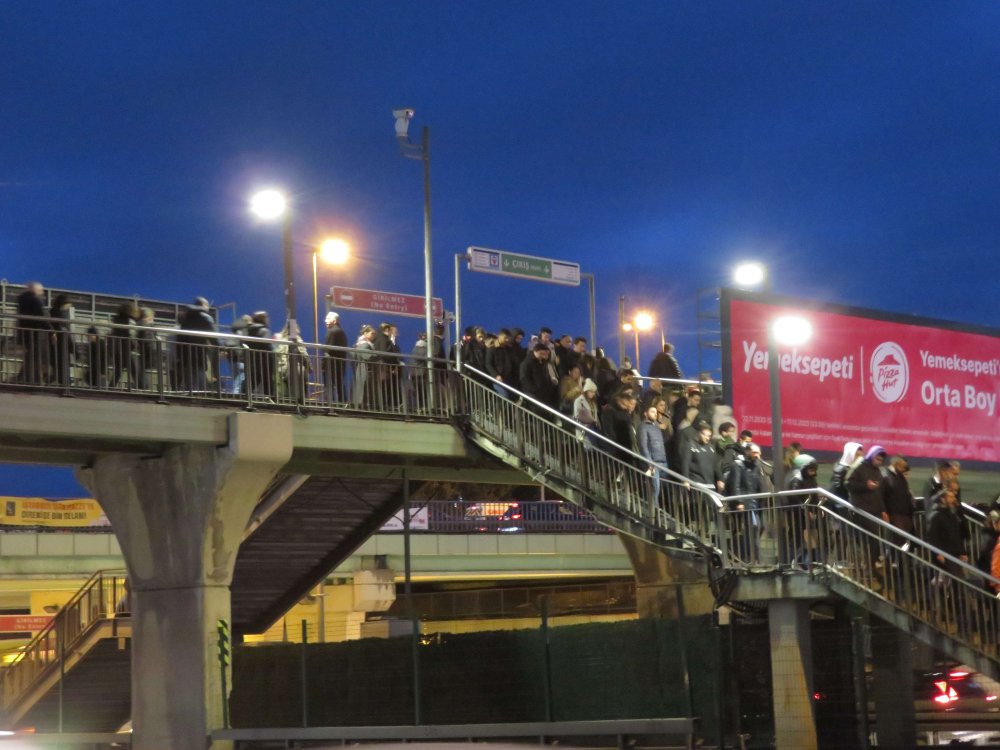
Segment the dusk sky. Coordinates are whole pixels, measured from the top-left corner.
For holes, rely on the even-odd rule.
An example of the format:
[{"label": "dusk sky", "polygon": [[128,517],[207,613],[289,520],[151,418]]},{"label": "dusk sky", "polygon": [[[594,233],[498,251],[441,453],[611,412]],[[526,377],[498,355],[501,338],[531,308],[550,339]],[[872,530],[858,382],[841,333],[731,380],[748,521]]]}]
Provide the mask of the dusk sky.
[{"label": "dusk sky", "polygon": [[[599,342],[617,358],[617,303],[653,312],[689,373],[697,370],[695,292],[725,283],[735,261],[753,257],[771,266],[776,293],[996,327],[997,243],[1000,236],[1000,45],[1000,4],[993,2],[273,2],[25,2],[4,4],[0,53],[0,277],[19,284],[36,278],[49,286],[189,302],[195,295],[284,318],[279,229],[252,220],[246,200],[257,187],[282,186],[292,195],[300,321],[312,321],[309,244],[330,233],[350,238],[356,256],[348,270],[321,269],[319,282],[422,294],[422,166],[399,155],[391,111],[404,105],[416,109],[410,136],[431,127],[435,295],[454,309],[453,257],[471,244],[578,262],[597,277]],[[586,291],[463,273],[463,322],[587,334]],[[0,486],[0,494],[74,494],[73,485]],[[402,348],[408,352],[421,323],[402,324]],[[345,315],[349,333],[381,316]],[[658,333],[644,340],[644,365],[660,343]]]}]

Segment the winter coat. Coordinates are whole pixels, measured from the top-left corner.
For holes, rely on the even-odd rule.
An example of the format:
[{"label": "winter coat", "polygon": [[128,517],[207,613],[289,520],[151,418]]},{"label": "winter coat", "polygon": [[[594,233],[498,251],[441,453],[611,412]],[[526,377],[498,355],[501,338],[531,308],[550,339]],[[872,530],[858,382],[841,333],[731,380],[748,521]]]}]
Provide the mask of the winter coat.
[{"label": "winter coat", "polygon": [[639,453],[648,460],[660,466],[667,466],[666,448],[663,440],[663,433],[658,424],[644,419],[638,430],[638,441]]},{"label": "winter coat", "polygon": [[692,480],[700,483],[715,486],[716,482],[721,480],[718,458],[712,446],[696,440],[687,443],[681,447],[680,456],[680,473]]}]

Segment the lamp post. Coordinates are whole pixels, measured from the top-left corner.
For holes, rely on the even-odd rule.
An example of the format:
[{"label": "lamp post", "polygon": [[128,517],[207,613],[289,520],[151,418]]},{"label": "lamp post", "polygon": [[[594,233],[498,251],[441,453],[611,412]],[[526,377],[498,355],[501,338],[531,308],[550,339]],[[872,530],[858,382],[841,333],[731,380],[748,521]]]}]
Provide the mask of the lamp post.
[{"label": "lamp post", "polygon": [[289,203],[284,193],[275,189],[266,189],[255,193],[250,199],[250,211],[260,219],[266,221],[282,220],[282,236],[286,313],[286,324],[289,336],[297,334],[295,319],[295,295],[292,250],[291,221],[291,211]]},{"label": "lamp post", "polygon": [[636,371],[641,373],[639,343],[639,332],[646,332],[652,329],[654,325],[654,320],[652,315],[648,312],[640,311],[635,316],[633,320],[633,325],[635,332],[635,344],[636,358],[635,367]]},{"label": "lamp post", "polygon": [[[632,321],[621,322],[620,331],[626,333],[631,331],[634,335],[634,340],[635,356],[634,369],[640,371],[639,333],[648,331],[652,329],[654,325],[654,320],[652,315],[647,312],[639,312],[634,316]],[[621,360],[624,361],[624,345],[622,342],[621,347]]]},{"label": "lamp post", "polygon": [[432,299],[432,257],[431,222],[430,144],[429,127],[424,126],[422,130],[422,140],[420,144],[411,143],[408,137],[409,123],[415,113],[412,108],[394,109],[396,137],[403,157],[421,160],[423,164],[424,186],[424,269],[425,301],[425,328],[427,345],[428,405],[434,408],[434,374],[432,358],[434,346],[434,333]]},{"label": "lamp post", "polygon": [[812,337],[812,324],[806,319],[797,315],[781,315],[769,321],[767,331],[767,340],[769,392],[771,408],[773,469],[772,474],[776,491],[782,491],[784,487],[784,468],[782,416],[781,397],[780,393],[779,346],[799,346],[806,343]]},{"label": "lamp post", "polygon": [[624,332],[627,332],[630,328],[626,328],[627,324],[625,318],[625,297],[620,295],[618,310],[619,325],[618,342],[619,346],[618,359],[618,364],[620,368],[624,360],[625,354]]},{"label": "lamp post", "polygon": [[344,239],[332,238],[323,241],[319,246],[313,248],[312,255],[313,294],[314,310],[314,339],[317,344],[322,343],[319,325],[318,284],[317,260],[320,256],[326,264],[341,266],[346,263],[350,255],[350,247]]},{"label": "lamp post", "polygon": [[[784,490],[784,469],[782,412],[780,388],[780,360],[779,346],[799,346],[804,344],[812,337],[812,325],[809,320],[797,315],[780,315],[769,321],[767,327],[767,346],[769,394],[771,408],[773,479],[776,491]],[[733,271],[733,280],[736,285],[742,287],[761,286],[766,295],[772,292],[772,278],[768,268],[760,263],[751,261],[739,264]]]}]

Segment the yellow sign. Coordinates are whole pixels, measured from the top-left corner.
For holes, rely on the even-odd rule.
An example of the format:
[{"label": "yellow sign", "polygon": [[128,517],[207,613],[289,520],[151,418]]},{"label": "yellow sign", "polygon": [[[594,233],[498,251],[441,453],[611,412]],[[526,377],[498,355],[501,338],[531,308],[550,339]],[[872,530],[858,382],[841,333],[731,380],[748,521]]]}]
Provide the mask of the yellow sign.
[{"label": "yellow sign", "polygon": [[98,503],[92,499],[76,499],[54,500],[39,498],[0,497],[0,503],[3,511],[0,517],[0,525],[19,526],[36,526],[64,528],[95,527],[110,527],[109,521]]}]

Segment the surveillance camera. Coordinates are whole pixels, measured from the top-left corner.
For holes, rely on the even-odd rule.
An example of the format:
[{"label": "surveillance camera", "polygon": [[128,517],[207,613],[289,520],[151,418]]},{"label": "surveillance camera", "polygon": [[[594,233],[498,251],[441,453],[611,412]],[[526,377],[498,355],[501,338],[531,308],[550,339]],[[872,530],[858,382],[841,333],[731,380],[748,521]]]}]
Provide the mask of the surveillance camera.
[{"label": "surveillance camera", "polygon": [[414,114],[414,109],[402,109],[394,110],[393,113],[396,119],[395,125],[396,137],[401,140],[405,140],[407,138],[409,123]]}]

